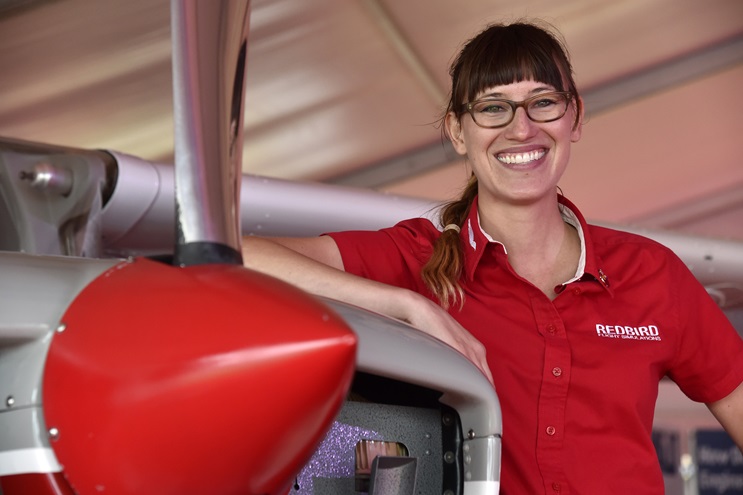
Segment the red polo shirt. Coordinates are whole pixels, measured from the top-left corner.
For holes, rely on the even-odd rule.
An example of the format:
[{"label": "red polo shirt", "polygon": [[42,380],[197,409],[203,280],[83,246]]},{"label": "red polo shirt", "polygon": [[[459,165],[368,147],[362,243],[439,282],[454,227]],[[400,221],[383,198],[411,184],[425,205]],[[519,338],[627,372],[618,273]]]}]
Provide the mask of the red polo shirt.
[{"label": "red polo shirt", "polygon": [[[583,254],[575,277],[559,287],[554,301],[513,271],[503,245],[490,239],[479,227],[476,203],[460,234],[465,253],[462,284],[466,297],[463,309],[453,308],[450,313],[487,347],[489,363],[501,403],[503,418],[502,494],[663,494],[663,479],[650,436],[659,380],[669,375],[692,400],[711,403],[728,395],[743,381],[743,341],[721,311],[681,261],[669,249],[649,239],[632,234],[588,225],[572,203],[561,197],[563,217],[580,231]],[[340,249],[346,271],[392,285],[408,288],[432,297],[420,278],[420,270],[427,260],[440,233],[427,219],[411,219],[377,232],[347,232],[330,234]]]}]

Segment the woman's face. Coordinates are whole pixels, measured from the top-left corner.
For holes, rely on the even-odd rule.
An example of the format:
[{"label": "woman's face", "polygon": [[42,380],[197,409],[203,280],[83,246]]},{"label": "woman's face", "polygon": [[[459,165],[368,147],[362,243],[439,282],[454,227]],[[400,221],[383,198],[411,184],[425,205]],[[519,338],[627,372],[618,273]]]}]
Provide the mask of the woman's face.
[{"label": "woman's face", "polygon": [[[571,143],[578,141],[581,135],[581,117],[576,126],[576,105],[571,102],[565,115],[556,121],[541,123],[531,121],[523,108],[518,108],[512,121],[506,126],[493,129],[479,127],[468,113],[463,114],[459,120],[452,112],[446,118],[447,131],[457,152],[467,156],[479,184],[480,202],[492,201],[528,204],[547,197],[554,198],[556,186],[567,166],[569,160]],[[538,94],[556,91],[553,86],[533,81],[523,81],[491,88],[478,95],[476,99],[487,97],[506,99],[518,102]]]}]

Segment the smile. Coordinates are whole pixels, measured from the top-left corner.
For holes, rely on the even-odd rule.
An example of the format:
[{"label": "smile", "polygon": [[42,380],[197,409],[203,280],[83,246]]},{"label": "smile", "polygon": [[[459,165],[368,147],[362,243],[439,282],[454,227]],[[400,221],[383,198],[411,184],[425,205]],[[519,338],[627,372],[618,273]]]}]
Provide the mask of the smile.
[{"label": "smile", "polygon": [[502,153],[497,155],[496,158],[501,162],[507,164],[522,164],[530,162],[541,159],[546,153],[546,150],[539,150],[535,151],[521,153]]}]

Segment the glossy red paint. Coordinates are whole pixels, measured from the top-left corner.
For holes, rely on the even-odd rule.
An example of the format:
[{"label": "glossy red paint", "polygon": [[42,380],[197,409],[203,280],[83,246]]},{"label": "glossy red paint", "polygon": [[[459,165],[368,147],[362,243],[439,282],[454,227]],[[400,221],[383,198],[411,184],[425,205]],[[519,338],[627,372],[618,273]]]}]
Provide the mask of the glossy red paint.
[{"label": "glossy red paint", "polygon": [[280,281],[233,265],[205,265],[180,268],[144,259],[115,266],[92,282],[74,301],[64,316],[65,329],[52,340],[44,375],[43,400],[46,424],[59,430],[59,437],[51,443],[69,483],[79,495],[102,493],[128,495],[201,493],[218,494],[284,494],[341,407],[353,376],[357,339],[342,320],[312,297]]},{"label": "glossy red paint", "polygon": [[31,473],[0,477],[0,492],[4,495],[75,495],[64,478],[61,473]]}]

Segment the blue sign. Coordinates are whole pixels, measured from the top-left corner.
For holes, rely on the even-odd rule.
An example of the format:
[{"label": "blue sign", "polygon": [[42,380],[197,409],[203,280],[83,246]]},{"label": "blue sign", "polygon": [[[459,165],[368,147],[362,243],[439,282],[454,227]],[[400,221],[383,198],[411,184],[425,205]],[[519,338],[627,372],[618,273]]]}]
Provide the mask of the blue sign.
[{"label": "blue sign", "polygon": [[697,467],[698,495],[743,495],[743,454],[724,430],[696,430],[695,435],[695,458]]}]

